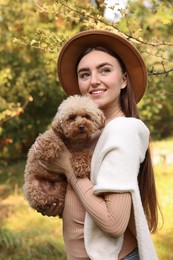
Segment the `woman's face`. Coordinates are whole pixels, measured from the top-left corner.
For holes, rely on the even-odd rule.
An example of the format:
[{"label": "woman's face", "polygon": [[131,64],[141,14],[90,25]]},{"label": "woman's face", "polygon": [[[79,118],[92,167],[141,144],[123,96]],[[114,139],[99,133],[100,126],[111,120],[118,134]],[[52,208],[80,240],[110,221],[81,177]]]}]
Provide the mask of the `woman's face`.
[{"label": "woman's face", "polygon": [[123,73],[119,63],[116,58],[115,58],[109,54],[98,50],[94,50],[84,56],[80,61],[77,68],[78,82],[81,95],[89,96],[97,103],[100,108],[104,109],[113,107],[115,108],[119,106],[119,98],[121,90],[126,87],[127,80],[126,79],[126,75],[123,75]]}]

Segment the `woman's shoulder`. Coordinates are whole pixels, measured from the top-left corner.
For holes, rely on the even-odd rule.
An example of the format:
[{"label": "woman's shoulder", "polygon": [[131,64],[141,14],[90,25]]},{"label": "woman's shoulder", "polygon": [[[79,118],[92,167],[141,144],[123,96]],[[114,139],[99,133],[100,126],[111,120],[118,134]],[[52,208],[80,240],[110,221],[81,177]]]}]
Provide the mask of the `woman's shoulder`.
[{"label": "woman's shoulder", "polygon": [[106,125],[102,134],[105,138],[108,138],[108,136],[117,136],[124,139],[125,137],[128,138],[132,137],[137,136],[141,138],[148,139],[150,133],[148,128],[144,123],[142,120],[132,117],[118,117],[112,120]]},{"label": "woman's shoulder", "polygon": [[123,130],[128,131],[132,129],[133,130],[137,129],[138,130],[144,130],[149,131],[148,127],[146,126],[142,120],[132,117],[117,117],[112,120],[106,125],[105,129],[109,130],[116,129],[120,130],[119,129]]},{"label": "woman's shoulder", "polygon": [[95,155],[96,161],[99,155],[102,158],[104,158],[105,154],[109,152],[110,151],[122,151],[128,154],[129,154],[129,152],[133,154],[137,152],[135,151],[140,151],[141,158],[141,162],[148,146],[149,142],[149,131],[145,124],[139,119],[134,118],[130,117],[129,118],[123,117],[119,117],[110,121],[105,127],[97,143],[97,145],[95,151]]}]

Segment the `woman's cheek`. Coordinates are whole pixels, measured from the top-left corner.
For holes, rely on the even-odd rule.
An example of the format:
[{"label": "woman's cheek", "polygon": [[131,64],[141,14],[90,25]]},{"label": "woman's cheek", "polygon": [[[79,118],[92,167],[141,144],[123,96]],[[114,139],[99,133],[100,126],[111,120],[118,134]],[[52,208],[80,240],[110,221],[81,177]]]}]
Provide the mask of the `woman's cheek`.
[{"label": "woman's cheek", "polygon": [[82,95],[86,94],[87,90],[87,88],[84,83],[83,85],[80,81],[79,83],[79,89]]}]

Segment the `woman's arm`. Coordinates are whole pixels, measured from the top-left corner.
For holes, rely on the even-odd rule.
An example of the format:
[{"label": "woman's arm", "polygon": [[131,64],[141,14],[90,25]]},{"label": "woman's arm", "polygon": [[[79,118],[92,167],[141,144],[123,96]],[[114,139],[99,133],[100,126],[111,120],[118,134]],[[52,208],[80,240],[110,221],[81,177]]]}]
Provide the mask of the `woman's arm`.
[{"label": "woman's arm", "polygon": [[65,160],[54,160],[51,165],[47,164],[41,164],[46,168],[56,172],[57,168],[58,169],[65,173],[68,181],[71,185],[79,198],[84,207],[98,226],[105,232],[109,234],[109,235],[113,237],[117,237],[124,234],[129,222],[132,202],[130,193],[115,193],[111,192],[102,194],[102,196],[95,195],[93,192],[93,185],[90,180],[86,177],[87,178],[77,178],[71,166],[70,159],[71,158],[70,153],[63,152],[61,156]]},{"label": "woman's arm", "polygon": [[69,182],[72,186],[86,210],[90,215],[95,222],[102,230],[108,234],[113,237],[117,237],[124,234],[129,222],[131,210],[131,206],[132,202],[130,193],[105,193],[101,196],[95,195],[93,192],[93,186],[91,182],[88,178],[76,178],[73,173],[67,176]]}]

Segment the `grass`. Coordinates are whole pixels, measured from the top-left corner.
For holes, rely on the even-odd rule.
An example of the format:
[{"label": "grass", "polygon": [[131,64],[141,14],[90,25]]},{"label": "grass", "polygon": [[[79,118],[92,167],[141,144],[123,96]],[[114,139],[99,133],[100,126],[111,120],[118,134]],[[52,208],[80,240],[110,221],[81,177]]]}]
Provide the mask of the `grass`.
[{"label": "grass", "polygon": [[22,188],[23,184],[23,173],[25,164],[24,160],[17,163],[9,165],[0,165],[0,236],[0,259],[17,260],[36,260],[40,259],[47,260],[47,259],[54,260],[65,260],[66,258],[62,236],[62,221],[57,218],[43,216],[29,207],[23,196]]},{"label": "grass", "polygon": [[[173,180],[172,176],[173,172],[173,157],[172,159],[173,151],[173,137],[165,140],[155,142],[152,144],[153,156],[157,157],[155,168],[156,182],[159,202],[163,216],[163,222],[161,216],[159,219],[159,228],[157,233],[153,236],[153,240],[160,260],[164,259],[171,260],[173,259],[172,247],[173,249],[173,220],[172,216],[173,210],[173,205],[172,201],[173,195]],[[160,156],[160,160],[158,159]]]},{"label": "grass", "polygon": [[[43,216],[29,207],[27,202],[24,199],[22,190],[23,182],[23,173],[25,165],[25,161],[18,161],[20,162],[8,164],[0,162],[0,259],[15,260],[36,260],[40,259],[47,260],[47,259],[54,260],[65,260],[66,258],[62,236],[62,221],[57,218]],[[152,143],[153,155],[156,155],[160,154],[160,160],[157,160],[157,164],[155,165],[156,181],[160,204],[164,219],[164,224],[161,229],[162,222],[160,217],[159,229],[157,233],[153,235],[153,239],[158,255],[159,259],[163,259],[172,260],[173,236],[173,217],[172,219],[173,205],[172,201],[173,193],[173,180],[172,176],[173,164],[168,163],[164,160],[162,155],[166,152],[166,156],[172,153],[173,139],[172,139]]]},{"label": "grass", "polygon": [[163,222],[162,222],[160,217],[160,229],[154,236],[154,241],[159,257],[159,259],[164,259],[171,260],[173,259],[173,255],[172,251],[173,247],[173,220],[172,216],[173,210],[173,205],[172,201],[173,195],[173,177],[172,179],[173,166],[168,165],[164,165],[164,167],[157,166],[156,169],[157,174],[156,177],[157,188],[159,197],[160,206],[162,211],[163,217]]}]

